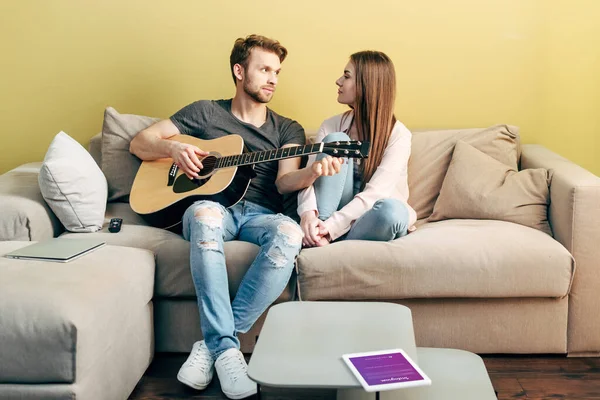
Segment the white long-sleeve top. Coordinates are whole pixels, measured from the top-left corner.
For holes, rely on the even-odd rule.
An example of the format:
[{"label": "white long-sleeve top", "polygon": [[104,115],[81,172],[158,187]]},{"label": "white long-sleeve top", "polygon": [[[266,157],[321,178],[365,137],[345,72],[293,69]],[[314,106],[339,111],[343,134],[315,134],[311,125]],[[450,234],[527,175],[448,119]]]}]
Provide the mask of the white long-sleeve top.
[{"label": "white long-sleeve top", "polygon": [[[364,190],[355,195],[353,199],[341,209],[333,213],[324,223],[329,232],[330,237],[332,241],[349,231],[353,223],[366,212],[372,208],[375,202],[381,199],[392,198],[399,200],[405,204],[409,213],[409,231],[413,230],[417,217],[416,212],[407,202],[409,195],[407,167],[411,151],[411,144],[412,134],[401,122],[397,121],[393,129],[387,146],[380,164],[371,178],[366,184]],[[322,124],[316,136],[316,142],[321,142],[326,135],[333,132],[348,131],[352,120],[351,116],[346,118],[341,114],[325,120]],[[300,216],[307,211],[313,210],[318,213],[314,187],[312,185],[298,193],[298,206],[297,211]],[[310,155],[308,165],[312,164],[316,160],[316,155]]]}]

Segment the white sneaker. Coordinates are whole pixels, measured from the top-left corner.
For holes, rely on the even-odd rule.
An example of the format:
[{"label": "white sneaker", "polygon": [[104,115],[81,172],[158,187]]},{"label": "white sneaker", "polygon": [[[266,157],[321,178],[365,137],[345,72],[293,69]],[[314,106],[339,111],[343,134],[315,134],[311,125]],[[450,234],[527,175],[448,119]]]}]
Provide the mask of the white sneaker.
[{"label": "white sneaker", "polygon": [[178,373],[177,378],[180,382],[197,390],[202,390],[206,388],[212,380],[214,372],[214,361],[206,345],[204,340],[194,343],[192,350],[185,363],[183,364]]},{"label": "white sneaker", "polygon": [[243,355],[237,348],[231,348],[222,353],[217,359],[215,363],[215,368],[217,372],[223,393],[230,399],[241,399],[253,395],[257,393],[257,384],[248,377],[247,370],[247,365]]}]

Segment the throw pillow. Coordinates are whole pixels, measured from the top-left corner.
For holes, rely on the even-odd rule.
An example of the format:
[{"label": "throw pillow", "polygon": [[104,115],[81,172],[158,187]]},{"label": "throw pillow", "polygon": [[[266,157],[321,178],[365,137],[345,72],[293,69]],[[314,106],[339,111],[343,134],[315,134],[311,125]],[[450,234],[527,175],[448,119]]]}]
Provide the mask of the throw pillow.
[{"label": "throw pillow", "polygon": [[528,226],[550,234],[551,232],[547,217],[547,209],[549,202],[549,188],[550,174],[545,168],[528,169],[517,172],[516,168],[496,160],[463,141],[457,141],[451,161],[433,212],[427,221],[439,221],[445,219],[487,219],[502,220]]},{"label": "throw pillow", "polygon": [[90,154],[75,140],[61,130],[53,139],[45,156],[38,178],[41,193],[46,202],[67,230],[74,232],[94,232],[102,229],[107,200],[107,182],[102,172]]},{"label": "throw pillow", "polygon": [[129,201],[129,196],[135,176],[141,164],[141,160],[129,152],[129,146],[130,142],[137,133],[161,119],[151,117],[127,114],[119,114],[113,107],[108,107],[105,111],[102,132],[102,149],[101,164],[102,170],[108,182],[108,201]]},{"label": "throw pillow", "polygon": [[506,125],[497,125],[484,129],[480,128],[413,132],[411,148],[411,156],[408,166],[408,180],[410,191],[409,203],[417,213],[419,219],[427,218],[432,212],[449,164],[455,144],[459,140],[463,140],[486,154],[503,163],[516,169],[520,158],[519,133],[518,127]]}]

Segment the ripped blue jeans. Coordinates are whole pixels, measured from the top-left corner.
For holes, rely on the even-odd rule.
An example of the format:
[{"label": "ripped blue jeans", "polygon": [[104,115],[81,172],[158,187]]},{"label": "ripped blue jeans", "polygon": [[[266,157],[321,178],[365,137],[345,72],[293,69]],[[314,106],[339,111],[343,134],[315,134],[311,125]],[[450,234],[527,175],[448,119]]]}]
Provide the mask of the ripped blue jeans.
[{"label": "ripped blue jeans", "polygon": [[[295,259],[301,249],[302,231],[296,222],[281,214],[275,214],[269,209],[247,201],[242,201],[232,207],[227,209],[218,203],[209,201],[198,201],[188,208],[183,217],[183,237],[190,242],[190,262],[192,276],[197,296],[202,331],[207,347],[215,359],[223,352],[231,348],[240,348],[237,334],[247,332],[264,311],[279,297],[287,285],[294,267]],[[235,239],[256,244],[261,247],[258,255],[244,276],[233,301],[230,300],[223,242]]]}]

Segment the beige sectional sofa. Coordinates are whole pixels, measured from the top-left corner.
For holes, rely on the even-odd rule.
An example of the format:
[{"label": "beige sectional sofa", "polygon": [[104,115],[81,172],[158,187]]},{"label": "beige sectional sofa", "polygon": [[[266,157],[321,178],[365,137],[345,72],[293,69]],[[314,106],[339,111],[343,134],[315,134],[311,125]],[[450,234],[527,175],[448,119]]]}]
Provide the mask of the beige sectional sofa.
[{"label": "beige sectional sofa", "polygon": [[[153,307],[154,257],[151,252],[137,248],[106,246],[86,256],[66,264],[21,260],[17,261],[0,257],[0,399],[12,400],[19,399],[126,399],[148,367],[154,353],[153,330]],[[0,255],[28,245],[26,241],[0,241]]]},{"label": "beige sectional sofa", "polygon": [[[277,302],[302,300],[385,301],[404,304],[412,309],[417,346],[463,348],[478,353],[567,353],[572,356],[600,354],[600,299],[600,178],[539,145],[521,145],[515,127],[497,126],[493,128],[414,132],[409,172],[410,202],[420,217],[417,230],[393,242],[339,242],[323,248],[303,249],[298,257],[296,272]],[[125,221],[120,233],[109,233],[106,226],[96,233],[67,233],[40,195],[37,178],[40,163],[22,165],[0,176],[0,240],[0,253],[4,254],[19,241],[41,240],[53,237],[102,237],[109,244],[102,252],[79,260],[80,264],[65,264],[57,274],[70,284],[88,286],[93,291],[64,291],[59,278],[43,286],[48,269],[5,260],[0,265],[0,343],[10,338],[12,351],[0,350],[0,400],[19,392],[25,398],[44,398],[42,388],[53,390],[57,381],[50,372],[57,365],[41,364],[39,374],[26,374],[27,364],[35,363],[36,353],[32,351],[57,319],[72,330],[71,336],[56,332],[57,337],[71,339],[62,367],[72,372],[57,379],[69,393],[94,393],[87,398],[110,398],[93,388],[101,383],[85,380],[91,371],[106,374],[106,369],[88,361],[94,326],[100,331],[123,323],[122,315],[131,315],[131,323],[138,320],[146,331],[139,342],[133,326],[123,331],[125,346],[117,358],[128,367],[131,382],[140,377],[153,355],[147,344],[149,334],[156,352],[187,352],[201,336],[194,289],[189,268],[189,244],[175,233],[150,227],[124,202],[107,203],[105,222],[116,215]],[[457,140],[466,141],[483,152],[513,159],[524,169],[547,168],[550,172],[548,220],[553,235],[502,219],[451,219],[429,222]],[[258,249],[252,244],[233,240],[225,246],[232,296],[238,284]],[[241,338],[243,352],[251,352],[265,315]],[[100,360],[117,343],[120,332],[116,330],[100,339],[101,348],[95,350]],[[90,145],[90,152],[97,161],[102,157],[102,139],[96,135]],[[59,310],[50,319],[36,316],[36,306]],[[130,381],[122,383],[121,392],[125,398],[133,388]],[[95,287],[113,279],[115,287],[104,291]],[[4,366],[17,361],[23,365],[7,374]],[[151,323],[143,319],[149,309],[154,311]],[[73,317],[86,310],[89,318],[84,320]],[[1,288],[13,287],[8,298]],[[40,290],[27,287],[30,278]],[[69,280],[70,272],[79,277],[77,282]],[[30,352],[25,361],[19,359],[25,350]],[[123,270],[129,278],[123,284]],[[32,395],[31,384],[39,390]],[[87,275],[89,283],[80,280]],[[20,268],[27,274],[15,273]]]}]

